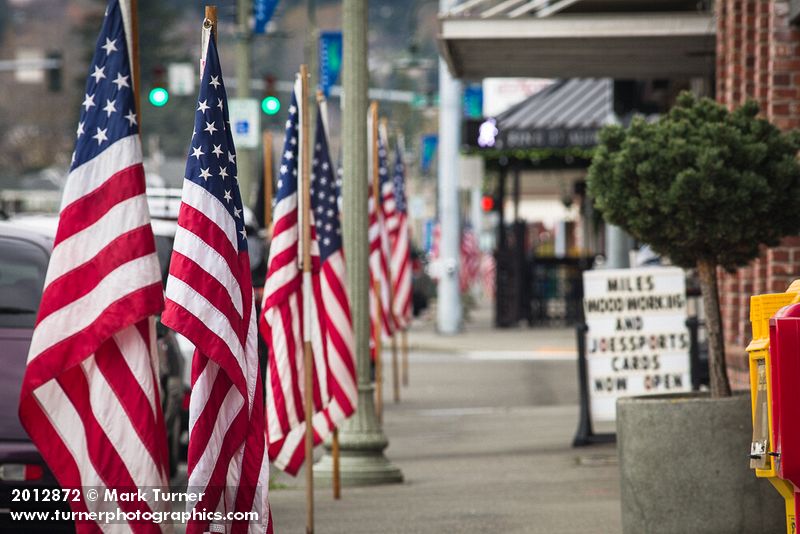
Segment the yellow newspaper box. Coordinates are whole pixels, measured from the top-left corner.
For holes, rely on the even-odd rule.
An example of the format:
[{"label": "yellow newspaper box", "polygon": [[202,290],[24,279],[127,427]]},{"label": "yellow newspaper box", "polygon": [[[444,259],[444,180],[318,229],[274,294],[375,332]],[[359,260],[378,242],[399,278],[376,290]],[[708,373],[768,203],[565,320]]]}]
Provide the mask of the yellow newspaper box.
[{"label": "yellow newspaper box", "polygon": [[[770,344],[776,345],[776,314],[781,315],[789,305],[800,302],[800,280],[795,280],[785,293],[756,295],[751,297],[750,317],[753,338],[747,349],[749,357],[753,427],[753,435],[750,453],[750,467],[754,470],[757,477],[767,478],[785,500],[787,533],[796,533],[795,510],[795,488],[792,482],[782,477],[781,454],[781,436],[776,421],[777,414],[780,410],[781,397],[775,394],[780,385],[776,382],[775,366],[778,347]],[[792,354],[793,359],[800,359],[800,354]],[[782,381],[781,377],[777,376],[777,381]],[[772,343],[770,334],[772,329]]]}]

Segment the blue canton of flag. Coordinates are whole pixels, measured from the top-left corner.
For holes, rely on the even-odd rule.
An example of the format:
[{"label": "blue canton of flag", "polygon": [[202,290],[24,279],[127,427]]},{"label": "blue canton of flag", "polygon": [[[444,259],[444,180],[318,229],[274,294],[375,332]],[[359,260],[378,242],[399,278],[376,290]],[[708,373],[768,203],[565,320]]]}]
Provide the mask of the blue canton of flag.
[{"label": "blue canton of flag", "polygon": [[388,153],[385,146],[384,140],[382,135],[378,135],[378,155],[379,177],[379,185],[381,193],[381,197],[383,197],[383,191],[386,184],[391,180],[388,169]]},{"label": "blue canton of flag", "polygon": [[314,211],[317,238],[319,242],[321,259],[323,262],[342,247],[341,229],[337,199],[338,193],[337,181],[334,175],[334,168],[330,160],[327,138],[322,114],[320,112],[317,117],[316,136],[311,174],[311,204]]},{"label": "blue canton of flag", "polygon": [[111,1],[96,46],[86,86],[78,128],[76,146],[70,170],[74,169],[92,159],[120,139],[138,133],[138,125],[133,96],[129,61],[123,21],[118,3]]},{"label": "blue canton of flag", "polygon": [[277,189],[274,201],[275,205],[297,192],[298,153],[298,120],[299,116],[296,96],[293,91],[290,106],[288,110],[289,115],[285,127],[285,137],[286,139],[279,169],[279,175],[277,183]]},{"label": "blue canton of flag", "polygon": [[407,213],[407,207],[405,191],[405,167],[402,158],[402,151],[399,141],[396,147],[396,158],[394,170],[394,175],[393,179],[394,185],[395,204],[398,212],[403,213]]},{"label": "blue canton of flag", "polygon": [[191,145],[185,172],[185,178],[199,185],[211,193],[227,210],[234,221],[238,237],[239,252],[247,249],[246,231],[244,226],[243,205],[238,185],[237,174],[236,155],[230,127],[226,94],[214,38],[210,39],[206,58],[207,62],[202,77]]}]

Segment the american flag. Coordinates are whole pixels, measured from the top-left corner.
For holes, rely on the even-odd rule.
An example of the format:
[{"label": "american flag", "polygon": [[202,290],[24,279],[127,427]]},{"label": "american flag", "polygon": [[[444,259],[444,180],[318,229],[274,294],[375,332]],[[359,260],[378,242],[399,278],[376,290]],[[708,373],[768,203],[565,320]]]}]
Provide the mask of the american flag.
[{"label": "american flag", "polygon": [[395,206],[394,224],[390,231],[391,253],[391,269],[393,289],[393,309],[398,328],[407,328],[411,319],[412,303],[412,285],[410,257],[410,240],[407,204],[405,189],[405,167],[403,162],[401,146],[399,140],[396,146],[396,158],[393,177],[393,198]]},{"label": "american flag", "polygon": [[[340,216],[337,199],[337,186],[329,153],[323,103],[317,118],[316,135],[311,172],[311,205],[314,223],[314,234],[319,248],[321,303],[319,310],[327,364],[324,378],[319,365],[315,376],[320,380],[326,380],[329,399],[325,399],[325,408],[315,413],[313,420],[315,446],[319,444],[336,427],[354,412],[357,400],[356,372],[354,358],[354,344],[349,302],[345,287],[346,276],[342,242]],[[305,421],[289,431],[283,442],[276,445],[275,464],[291,474],[296,474],[305,459],[304,437],[305,433]]]},{"label": "american flag", "polygon": [[[371,284],[374,289],[376,282],[379,286],[379,298],[376,298],[375,291],[370,290],[370,309],[372,325],[372,338],[373,352],[376,343],[380,342],[378,334],[380,329],[384,337],[390,337],[395,329],[395,323],[392,312],[391,299],[390,247],[384,210],[383,193],[384,183],[388,181],[389,174],[387,160],[387,152],[380,132],[378,136],[377,160],[379,179],[379,204],[376,208],[372,187],[369,188],[370,196],[368,211],[370,264]],[[372,157],[371,164],[375,161]],[[393,199],[391,208],[393,211]],[[375,325],[380,324],[380,328]]]},{"label": "american flag", "polygon": [[190,340],[196,347],[192,368],[192,390],[189,409],[188,487],[204,493],[198,503],[187,503],[188,509],[225,513],[256,513],[258,520],[212,521],[204,517],[191,518],[186,533],[200,533],[222,527],[228,532],[262,533],[271,530],[268,499],[269,466],[265,448],[264,407],[257,349],[257,328],[242,202],[237,180],[236,156],[230,130],[226,95],[215,41],[209,29],[203,29],[204,59],[193,133],[187,162],[177,229],[166,292],[167,299],[163,322]]},{"label": "american flag", "polygon": [[270,249],[260,324],[261,332],[271,352],[267,369],[266,399],[267,405],[267,438],[270,456],[275,466],[295,475],[304,458],[303,442],[305,429],[304,374],[304,326],[308,328],[311,340],[314,366],[313,372],[314,427],[319,433],[322,429],[317,420],[328,404],[330,398],[326,373],[326,347],[322,340],[324,335],[319,311],[322,307],[319,248],[313,227],[311,248],[312,264],[310,310],[307,316],[311,324],[304,325],[303,273],[300,264],[302,258],[301,243],[302,227],[301,184],[298,178],[302,153],[299,127],[301,120],[299,79],[290,104],[273,213],[273,236]]},{"label": "american flag", "polygon": [[[106,488],[127,491],[138,488],[168,487],[166,439],[158,386],[158,360],[153,350],[154,326],[149,317],[159,312],[163,305],[160,273],[146,200],[144,175],[129,55],[129,15],[117,0],[109,1],[86,84],[73,160],[64,190],[59,221],[21,391],[19,415],[22,423],[63,488],[95,487],[102,495]],[[69,502],[76,512],[114,511],[141,512],[164,510],[162,503],[89,501]],[[162,532],[159,524],[116,525],[139,532]],[[89,520],[77,522],[77,532],[99,532],[100,525]]]},{"label": "american flag", "polygon": [[471,226],[467,226],[461,231],[460,254],[461,269],[459,273],[460,289],[463,292],[468,290],[478,279],[480,275],[481,263],[481,258],[482,254],[480,250],[477,235]]},{"label": "american flag", "polygon": [[[441,243],[441,229],[440,225],[437,220],[432,227],[431,234],[429,255],[431,262],[435,262],[439,260]],[[436,276],[438,279],[438,270]]]}]

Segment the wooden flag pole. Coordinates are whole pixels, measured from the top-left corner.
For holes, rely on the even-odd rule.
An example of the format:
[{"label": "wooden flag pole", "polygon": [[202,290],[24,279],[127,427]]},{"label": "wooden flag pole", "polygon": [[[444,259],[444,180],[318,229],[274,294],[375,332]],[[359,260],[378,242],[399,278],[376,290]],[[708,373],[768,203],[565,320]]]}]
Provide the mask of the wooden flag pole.
[{"label": "wooden flag pole", "polygon": [[[409,322],[407,322],[405,327],[401,330],[401,359],[402,357],[401,369],[402,383],[404,387],[408,387],[409,383],[409,373],[408,350],[408,334]],[[397,147],[402,155],[405,151],[404,137],[401,131],[397,133],[398,140]],[[406,178],[404,172],[403,180],[405,185]]]},{"label": "wooden flag pole", "polygon": [[402,382],[404,387],[408,387],[409,383],[409,373],[408,350],[408,332],[407,327],[401,331],[401,342],[402,364]]},{"label": "wooden flag pole", "polygon": [[[263,160],[264,214],[264,228],[268,230],[267,234],[271,234],[272,217],[273,181],[273,144],[272,133],[268,131],[264,131],[262,136],[263,152]],[[272,237],[268,235],[268,238]]]},{"label": "wooden flag pole", "polygon": [[[398,351],[397,339],[396,332],[393,332],[391,338],[392,361],[393,395],[393,399],[394,403],[399,403],[400,399],[400,383],[399,374]],[[391,260],[389,263],[389,311],[394,314],[394,291],[391,268]],[[381,119],[381,128],[384,133],[388,132],[387,125],[387,118]],[[385,148],[387,151],[387,158],[388,160],[388,135],[385,135],[385,140],[387,144]]]},{"label": "wooden flag pole", "polygon": [[[340,464],[340,459],[339,436],[338,427],[334,427],[332,435],[331,453],[332,461],[332,480],[333,498],[338,501],[341,497]],[[327,108],[324,96],[321,90],[317,88],[316,95],[316,99],[318,107],[318,112],[322,115],[322,119],[327,135]]]},{"label": "wooden flag pole", "polygon": [[381,285],[379,280],[374,280],[373,285],[373,290],[376,300],[377,315],[378,323],[374,326],[375,334],[375,410],[378,421],[382,424],[383,420],[383,389],[382,348],[383,318],[383,311],[380,303],[381,291]]},{"label": "wooden flag pole", "polygon": [[334,427],[333,431],[331,452],[332,458],[332,474],[333,494],[334,500],[339,500],[341,496],[340,467],[340,461],[339,438],[338,427]]},{"label": "wooden flag pole", "polygon": [[[382,343],[383,328],[382,289],[379,281],[375,280],[373,284],[373,290],[375,294],[378,322],[375,326],[375,374],[376,414],[378,419],[382,424],[383,408]],[[369,112],[371,128],[370,132],[372,153],[372,191],[374,206],[377,216],[380,204],[379,158],[378,153],[378,104],[374,100],[370,105]]]},{"label": "wooden flag pole", "polygon": [[217,33],[217,25],[218,21],[217,16],[217,9],[216,5],[206,5],[205,8],[204,16],[206,20],[210,21],[211,25],[212,34],[216,39]]},{"label": "wooden flag pole", "polygon": [[391,342],[392,350],[392,360],[393,382],[393,399],[395,403],[400,403],[400,378],[399,373],[398,350],[397,338],[396,333],[393,333]]},{"label": "wooden flag pole", "polygon": [[205,19],[210,21],[212,33],[216,40],[217,34],[217,28],[218,24],[217,13],[217,9],[216,5],[205,5]]},{"label": "wooden flag pole", "polygon": [[305,446],[306,488],[307,511],[306,534],[313,534],[314,530],[313,460],[313,358],[310,334],[311,270],[311,234],[309,210],[310,202],[310,192],[309,141],[307,137],[309,131],[308,104],[308,70],[306,65],[300,65],[301,97],[299,104],[301,112],[300,154],[302,189],[301,215],[302,219],[303,286],[303,308],[304,366]]}]

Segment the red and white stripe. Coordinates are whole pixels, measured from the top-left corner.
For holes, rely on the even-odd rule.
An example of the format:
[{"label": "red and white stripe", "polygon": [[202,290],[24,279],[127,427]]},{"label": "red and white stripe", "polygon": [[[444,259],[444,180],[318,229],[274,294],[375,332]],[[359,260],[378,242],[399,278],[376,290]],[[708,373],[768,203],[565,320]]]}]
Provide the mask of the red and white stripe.
[{"label": "red and white stripe", "polygon": [[[320,276],[312,275],[313,282],[319,279],[319,285],[314,284],[315,294],[314,304],[318,317],[312,314],[312,320],[319,321],[320,333],[324,346],[321,350],[315,346],[315,388],[322,393],[321,384],[326,386],[327,396],[323,401],[324,407],[320,411],[316,405],[313,417],[314,445],[318,445],[347,418],[354,413],[357,403],[357,390],[354,354],[354,338],[349,301],[346,290],[346,271],[344,255],[341,248],[320,263]],[[270,445],[270,455],[275,466],[295,476],[305,460],[305,439],[306,424],[303,420]],[[318,250],[315,227],[312,223],[312,256],[316,258]],[[326,108],[323,101],[320,107],[326,129],[328,124],[325,120]],[[302,367],[295,375],[302,381]],[[276,224],[285,218],[276,214]],[[295,361],[302,361],[302,355],[298,354]],[[265,331],[269,332],[269,326],[262,323]],[[324,354],[324,361],[318,358],[318,354]]]},{"label": "red and white stripe", "polygon": [[389,236],[392,245],[391,254],[391,269],[393,289],[393,312],[398,328],[405,329],[410,325],[412,314],[412,277],[410,255],[410,232],[407,213],[398,211],[396,217],[397,224],[394,234]]},{"label": "red and white stripe", "polygon": [[374,351],[375,343],[390,338],[394,330],[394,323],[391,310],[389,261],[386,249],[388,245],[388,239],[385,235],[385,230],[380,213],[375,208],[374,196],[370,195],[368,202],[368,223],[370,282],[370,303],[371,331],[372,335],[371,344],[374,359]]},{"label": "red and white stripe", "polygon": [[[269,348],[266,388],[266,433],[269,455],[275,466],[294,476],[304,461],[305,408],[305,392],[304,327],[312,344],[313,364],[313,417],[316,445],[328,433],[330,423],[325,412],[331,402],[328,387],[326,346],[324,342],[324,324],[321,320],[322,300],[319,253],[311,209],[300,205],[302,186],[298,176],[302,167],[298,159],[303,157],[304,134],[298,131],[297,145],[290,151],[297,151],[298,157],[286,162],[287,169],[281,173],[281,180],[296,180],[296,186],[291,194],[284,196],[278,191],[273,212],[273,236],[270,247],[260,322],[260,330]],[[304,314],[303,272],[300,265],[301,251],[302,212],[308,217],[311,228],[311,244],[312,272],[310,278],[309,313]],[[299,82],[295,86],[295,102],[301,102]],[[296,122],[293,128],[302,123],[300,109],[296,108]],[[295,174],[288,168],[290,164],[299,171]]]},{"label": "red and white stripe", "polygon": [[[192,368],[192,392],[189,409],[188,486],[205,492],[198,503],[188,503],[188,509],[216,511],[257,511],[262,523],[234,523],[231,532],[264,533],[267,521],[269,473],[265,451],[263,397],[258,360],[256,318],[248,254],[237,250],[235,227],[221,201],[193,182],[185,179],[168,282],[166,307],[162,319],[163,323],[189,339],[196,347]],[[209,521],[189,521],[186,533],[205,532]]]},{"label": "red and white stripe", "polygon": [[461,267],[459,275],[460,283],[460,288],[462,292],[468,290],[478,279],[480,275],[481,263],[481,258],[482,254],[479,247],[478,239],[472,228],[468,227],[463,230],[461,234],[460,253]]},{"label": "red and white stripe", "polygon": [[[372,185],[370,184],[369,190],[368,213],[369,262],[370,268],[370,313],[372,324],[372,335],[373,355],[379,329],[384,340],[391,337],[395,330],[395,324],[392,311],[391,299],[390,248],[386,223],[383,212],[382,199],[380,192],[378,201],[380,205],[376,206]],[[370,153],[370,161],[372,165],[377,165],[377,155]],[[378,289],[377,296],[375,289],[377,285]],[[374,327],[380,323],[380,328]]]},{"label": "red and white stripe", "polygon": [[[273,212],[274,225],[260,321],[260,330],[269,348],[266,388],[266,432],[269,456],[275,466],[295,476],[304,461],[305,405],[305,370],[303,328],[303,274],[298,261],[298,241],[299,229],[296,193],[277,203]],[[314,367],[313,385],[315,445],[319,444],[334,426],[325,412],[331,401],[328,389],[327,362],[327,348],[324,342],[325,332],[320,313],[323,300],[318,247],[315,242],[312,223],[312,293],[310,319],[310,330]]]},{"label": "red and white stripe", "polygon": [[[187,502],[187,510],[227,513],[236,512],[257,513],[259,520],[223,521],[227,533],[263,534],[272,530],[268,499],[269,463],[266,451],[263,396],[257,346],[257,321],[247,249],[239,247],[236,224],[222,200],[189,179],[185,178],[166,293],[167,300],[162,322],[191,341],[196,346],[192,367],[192,390],[189,409],[188,487],[204,495],[196,502]],[[187,524],[187,534],[200,534],[208,531],[211,521],[193,517]],[[204,43],[210,42],[210,30],[204,30]],[[204,57],[209,48],[204,45]]]},{"label": "red and white stripe", "polygon": [[[381,213],[384,224],[383,246],[385,255],[388,259],[388,270],[392,292],[386,296],[391,298],[390,306],[392,330],[406,328],[410,317],[410,301],[411,283],[409,263],[409,254],[408,227],[406,215],[397,209],[393,177],[388,177],[380,184],[381,206]],[[379,134],[383,141],[383,146],[387,147],[385,128],[379,128]],[[388,173],[388,162],[386,170]]]},{"label": "red and white stripe", "polygon": [[[21,392],[20,420],[63,488],[96,487],[102,494],[105,488],[129,491],[133,488],[168,487],[166,439],[159,396],[154,325],[148,318],[160,311],[163,301],[160,273],[146,201],[141,149],[138,134],[123,138],[69,174],[63,197],[59,222]],[[166,511],[165,503],[97,501],[70,502],[74,511]],[[109,524],[78,522],[77,532],[162,532],[162,527],[153,523]]]}]

